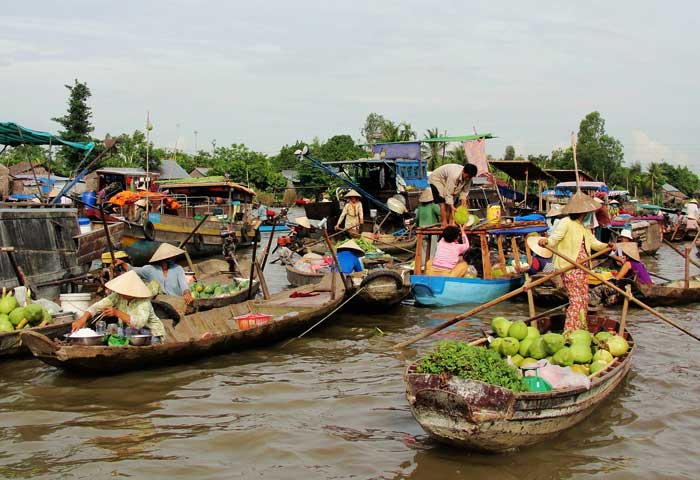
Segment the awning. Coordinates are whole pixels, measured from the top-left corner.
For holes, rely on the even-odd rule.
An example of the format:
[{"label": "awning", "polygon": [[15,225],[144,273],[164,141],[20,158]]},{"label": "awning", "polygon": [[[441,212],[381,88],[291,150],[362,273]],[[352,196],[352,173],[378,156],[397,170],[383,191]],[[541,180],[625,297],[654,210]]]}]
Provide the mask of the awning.
[{"label": "awning", "polygon": [[83,151],[86,156],[92,151],[95,146],[93,142],[74,142],[65,140],[51,133],[31,130],[12,122],[0,122],[0,145],[6,145],[14,147],[21,145],[65,145],[78,150]]},{"label": "awning", "polygon": [[489,164],[495,168],[505,173],[510,177],[516,180],[554,180],[554,178],[536,165],[534,162],[528,161],[489,161]]}]

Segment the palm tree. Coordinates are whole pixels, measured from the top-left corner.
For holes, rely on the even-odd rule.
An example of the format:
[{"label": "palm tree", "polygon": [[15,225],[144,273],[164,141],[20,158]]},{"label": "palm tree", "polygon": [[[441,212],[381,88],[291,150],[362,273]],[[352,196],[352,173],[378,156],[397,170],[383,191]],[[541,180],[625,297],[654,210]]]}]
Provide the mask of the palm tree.
[{"label": "palm tree", "polygon": [[[431,142],[429,143],[424,143],[422,147],[422,156],[428,160],[428,170],[433,170],[438,167],[444,162],[445,156],[446,142]],[[433,129],[427,129],[424,136],[424,139],[428,139],[448,136],[446,131],[440,134],[439,129],[437,127]]]},{"label": "palm tree", "polygon": [[450,163],[454,163],[462,165],[466,164],[468,160],[465,149],[461,143],[459,143],[452,149],[448,153],[448,159]]},{"label": "palm tree", "polygon": [[647,175],[647,179],[650,185],[652,202],[653,202],[656,195],[656,186],[666,181],[663,171],[662,167],[659,163],[653,162],[647,168],[648,173]]}]

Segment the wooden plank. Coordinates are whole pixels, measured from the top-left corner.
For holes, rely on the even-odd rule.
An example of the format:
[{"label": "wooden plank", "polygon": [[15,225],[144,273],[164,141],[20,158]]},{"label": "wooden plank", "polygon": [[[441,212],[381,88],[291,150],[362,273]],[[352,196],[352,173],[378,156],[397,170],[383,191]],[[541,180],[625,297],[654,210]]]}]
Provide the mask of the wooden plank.
[{"label": "wooden plank", "polygon": [[482,254],[482,259],[484,279],[492,279],[492,271],[488,246],[487,238],[485,232],[480,232],[479,234],[481,250]]},{"label": "wooden plank", "polygon": [[506,264],[503,245],[503,236],[499,235],[497,237],[497,243],[500,268],[504,275],[506,271]]}]

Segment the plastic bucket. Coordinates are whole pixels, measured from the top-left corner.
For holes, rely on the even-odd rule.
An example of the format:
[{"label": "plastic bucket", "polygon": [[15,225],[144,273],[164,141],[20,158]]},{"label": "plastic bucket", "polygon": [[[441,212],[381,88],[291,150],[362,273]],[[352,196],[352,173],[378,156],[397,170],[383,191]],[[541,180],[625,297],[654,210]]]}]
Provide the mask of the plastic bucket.
[{"label": "plastic bucket", "polygon": [[62,294],[59,296],[62,312],[73,312],[81,316],[90,305],[91,297],[91,293],[76,293],[74,294]]},{"label": "plastic bucket", "polygon": [[89,218],[80,217],[79,219],[78,217],[78,221],[80,232],[81,234],[90,233],[92,230],[91,226],[91,222]]},{"label": "plastic bucket", "polygon": [[492,205],[487,208],[486,217],[487,223],[492,224],[496,224],[500,222],[501,216],[501,209],[500,205]]},{"label": "plastic bucket", "polygon": [[92,191],[87,191],[89,192],[84,192],[81,194],[81,198],[82,202],[91,207],[96,207],[96,193]]}]

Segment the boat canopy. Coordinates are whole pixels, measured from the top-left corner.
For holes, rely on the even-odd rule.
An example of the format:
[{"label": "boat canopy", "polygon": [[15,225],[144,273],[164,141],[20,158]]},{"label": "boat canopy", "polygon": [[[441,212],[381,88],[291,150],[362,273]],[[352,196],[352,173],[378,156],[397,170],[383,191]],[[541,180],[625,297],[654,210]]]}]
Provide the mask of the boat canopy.
[{"label": "boat canopy", "polygon": [[21,145],[64,145],[83,152],[86,157],[94,148],[94,142],[77,142],[69,141],[48,132],[32,130],[12,122],[0,122],[0,144],[13,147]]},{"label": "boat canopy", "polygon": [[534,162],[528,161],[489,161],[489,164],[495,168],[505,173],[510,177],[516,180],[555,180],[552,176],[537,166]]},{"label": "boat canopy", "polygon": [[229,180],[223,176],[212,176],[208,177],[195,177],[172,180],[160,181],[156,182],[162,190],[170,190],[174,192],[178,190],[203,189],[211,188],[240,190],[253,196],[257,195],[255,191],[247,187]]},{"label": "boat canopy", "polygon": [[[607,193],[609,191],[607,186],[604,182],[590,181],[580,181],[578,186],[583,190],[593,190]],[[577,190],[577,181],[570,181],[568,182],[561,182],[556,185],[556,189],[561,190]]]}]

